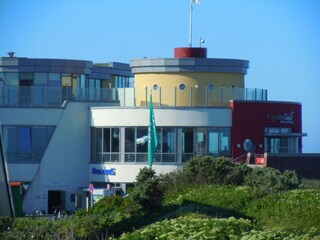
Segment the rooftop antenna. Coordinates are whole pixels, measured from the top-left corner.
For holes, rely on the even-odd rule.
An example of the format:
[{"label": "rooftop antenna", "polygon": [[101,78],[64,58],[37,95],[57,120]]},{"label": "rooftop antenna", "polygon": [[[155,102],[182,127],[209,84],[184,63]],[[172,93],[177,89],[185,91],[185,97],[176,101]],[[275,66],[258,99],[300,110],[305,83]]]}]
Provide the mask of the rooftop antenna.
[{"label": "rooftop antenna", "polygon": [[10,51],[6,54],[8,54],[8,57],[13,58],[15,57],[15,52],[11,51]]},{"label": "rooftop antenna", "polygon": [[190,15],[189,30],[189,47],[192,47],[192,17],[193,7],[193,3],[200,4],[200,1],[202,0],[190,0]]},{"label": "rooftop antenna", "polygon": [[201,37],[200,36],[199,42],[199,46],[201,49],[202,45],[203,44],[205,43],[205,40]]}]

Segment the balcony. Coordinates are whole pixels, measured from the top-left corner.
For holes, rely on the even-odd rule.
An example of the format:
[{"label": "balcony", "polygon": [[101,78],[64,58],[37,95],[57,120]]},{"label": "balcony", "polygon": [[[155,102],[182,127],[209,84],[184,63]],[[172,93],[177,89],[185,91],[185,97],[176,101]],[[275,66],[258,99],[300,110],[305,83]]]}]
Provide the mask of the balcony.
[{"label": "balcony", "polygon": [[[85,88],[32,86],[28,87],[12,86],[5,86],[0,88],[0,107],[33,107],[48,108],[61,107],[64,101],[93,102],[118,102],[120,106],[127,107],[144,106],[148,106],[151,89],[144,88],[140,89],[136,88]],[[228,107],[231,100],[258,101],[267,101],[267,90],[263,89],[229,88],[219,88],[213,89],[192,87],[181,90],[177,88],[160,88],[152,91],[153,97],[153,102],[154,106],[185,107]]]}]

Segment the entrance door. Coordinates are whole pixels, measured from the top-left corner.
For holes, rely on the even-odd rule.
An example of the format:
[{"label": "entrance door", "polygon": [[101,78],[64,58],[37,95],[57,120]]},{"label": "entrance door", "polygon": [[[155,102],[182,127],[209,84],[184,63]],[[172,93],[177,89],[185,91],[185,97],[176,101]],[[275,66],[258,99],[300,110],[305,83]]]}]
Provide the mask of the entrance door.
[{"label": "entrance door", "polygon": [[65,209],[65,192],[61,191],[48,191],[48,214],[53,214],[56,208],[57,209]]}]

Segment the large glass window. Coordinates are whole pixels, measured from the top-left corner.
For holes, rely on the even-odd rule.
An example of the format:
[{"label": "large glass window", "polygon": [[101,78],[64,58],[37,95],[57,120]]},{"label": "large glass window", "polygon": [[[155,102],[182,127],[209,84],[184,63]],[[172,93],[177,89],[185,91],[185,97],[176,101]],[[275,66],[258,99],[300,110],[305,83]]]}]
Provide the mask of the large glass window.
[{"label": "large glass window", "polygon": [[29,126],[22,127],[8,126],[4,126],[3,130],[5,151],[7,155],[8,162],[39,162],[48,144],[54,129],[54,127],[48,126],[39,126],[27,127]]}]

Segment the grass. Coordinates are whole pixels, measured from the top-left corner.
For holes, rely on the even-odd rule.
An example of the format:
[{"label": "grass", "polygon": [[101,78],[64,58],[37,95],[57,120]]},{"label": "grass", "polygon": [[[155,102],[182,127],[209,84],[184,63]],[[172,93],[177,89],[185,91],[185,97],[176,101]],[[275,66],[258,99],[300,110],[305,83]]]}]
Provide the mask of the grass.
[{"label": "grass", "polygon": [[203,185],[186,188],[182,193],[181,190],[172,190],[165,196],[164,207],[168,211],[163,211],[161,216],[156,222],[130,233],[122,234],[118,239],[244,239],[316,239],[320,240],[320,190],[314,189],[302,189],[272,194],[262,197],[257,198],[250,187],[219,186],[211,185]]}]

